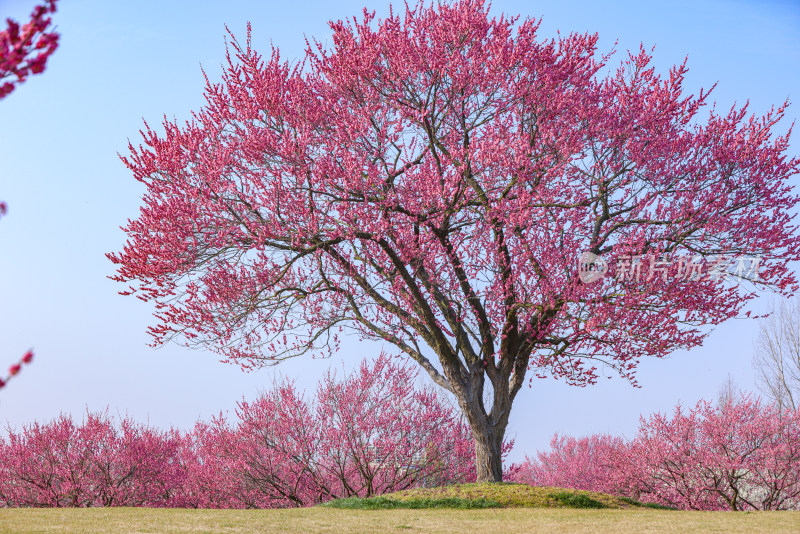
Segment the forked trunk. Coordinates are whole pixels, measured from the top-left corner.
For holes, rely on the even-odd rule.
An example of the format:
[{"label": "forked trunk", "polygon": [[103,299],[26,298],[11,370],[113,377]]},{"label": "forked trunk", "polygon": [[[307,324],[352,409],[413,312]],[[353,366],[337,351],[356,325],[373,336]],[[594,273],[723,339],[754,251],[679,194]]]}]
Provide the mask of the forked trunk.
[{"label": "forked trunk", "polygon": [[[464,397],[459,403],[470,427],[475,446],[475,454],[477,477],[477,482],[502,482],[502,444],[508,420],[508,414],[510,407],[507,397],[495,395],[495,410],[487,414],[482,401],[483,384],[478,382],[477,387],[474,386],[466,391]],[[497,417],[496,413],[502,413],[502,417]]]}]

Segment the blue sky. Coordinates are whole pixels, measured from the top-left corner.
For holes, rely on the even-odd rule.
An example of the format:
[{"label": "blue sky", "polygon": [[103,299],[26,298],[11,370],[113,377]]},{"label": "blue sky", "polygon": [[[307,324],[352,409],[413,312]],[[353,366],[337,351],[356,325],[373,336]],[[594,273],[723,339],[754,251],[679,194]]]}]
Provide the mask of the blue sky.
[{"label": "blue sky", "polygon": [[[352,368],[362,357],[377,354],[381,347],[347,340],[336,358],[318,361],[302,358],[250,374],[218,361],[214,354],[170,345],[157,349],[147,347],[152,307],[134,298],[118,296],[119,286],[106,278],[114,271],[104,253],[119,250],[126,239],[119,227],[136,216],[144,189],[118,159],[130,140],[137,144],[143,117],[154,127],[164,114],[182,121],[203,105],[201,64],[212,79],[220,77],[226,23],[236,35],[244,36],[246,21],[252,21],[254,46],[266,52],[271,41],[288,60],[302,57],[306,36],[326,40],[330,34],[326,21],[360,14],[365,1],[273,3],[236,1],[177,2],[144,0],[133,2],[61,0],[54,16],[62,41],[43,75],[33,77],[0,103],[0,198],[9,204],[9,213],[0,224],[0,367],[10,364],[32,346],[37,359],[0,392],[0,423],[17,427],[28,422],[49,420],[64,410],[80,418],[87,408],[134,417],[164,427],[190,428],[195,420],[233,409],[241,398],[253,399],[278,372],[296,378],[299,385],[310,390],[329,366]],[[618,40],[618,50],[655,45],[655,66],[663,72],[689,55],[686,87],[693,93],[719,82],[713,98],[723,110],[749,99],[753,111],[761,113],[789,98],[795,102],[784,128],[800,115],[800,2],[674,1],[659,7],[647,2],[552,1],[533,2],[495,1],[492,11],[543,18],[541,36],[578,31],[600,32],[600,48],[606,52]],[[578,435],[599,432],[633,435],[640,414],[670,410],[678,402],[693,404],[702,397],[713,398],[730,372],[744,389],[755,389],[751,360],[757,325],[754,320],[734,319],[712,332],[703,347],[640,364],[638,390],[619,378],[604,379],[597,386],[581,389],[542,379],[521,393],[513,409],[509,433],[517,439],[513,460],[545,447],[554,432]],[[26,19],[35,2],[0,0],[0,18]],[[388,2],[369,2],[366,7],[381,14],[388,12]],[[760,312],[770,301],[765,296],[749,308]],[[796,139],[791,154],[800,153]]]}]

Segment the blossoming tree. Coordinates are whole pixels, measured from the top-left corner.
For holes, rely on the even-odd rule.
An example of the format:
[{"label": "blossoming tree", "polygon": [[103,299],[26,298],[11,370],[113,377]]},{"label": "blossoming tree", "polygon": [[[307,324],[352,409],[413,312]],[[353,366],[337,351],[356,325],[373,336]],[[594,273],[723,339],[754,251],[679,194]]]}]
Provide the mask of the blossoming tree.
[{"label": "blossoming tree", "polygon": [[[798,202],[786,180],[798,171],[798,160],[786,156],[790,136],[774,133],[786,105],[761,117],[749,116],[746,107],[700,113],[710,94],[685,95],[682,85],[687,66],[677,64],[665,77],[656,73],[645,49],[627,54],[615,68],[596,48],[598,35],[573,34],[545,40],[537,35],[537,20],[490,16],[482,0],[462,0],[427,7],[422,4],[382,20],[365,11],[362,19],[333,22],[330,48],[312,40],[302,63],[285,62],[274,48],[265,58],[247,44],[233,40],[221,84],[206,84],[207,105],[186,124],[165,121],[163,134],[146,127],[143,143],[122,160],[147,189],[140,215],[125,226],[129,239],[121,252],[108,254],[127,293],[155,303],[154,345],[173,339],[214,349],[225,359],[249,367],[312,352],[336,350],[343,328],[353,329],[364,339],[385,340],[416,361],[437,384],[454,395],[473,432],[479,481],[502,480],[501,446],[515,397],[531,376],[554,376],[580,386],[595,382],[603,364],[633,382],[638,360],[701,344],[707,329],[739,313],[758,285],[789,293],[796,282],[786,263],[800,258],[800,245],[789,212]],[[588,252],[597,276],[583,277],[577,261]],[[725,269],[735,270],[746,283],[729,284]],[[748,257],[744,270],[725,263]]]},{"label": "blossoming tree", "polygon": [[577,439],[564,436],[553,436],[549,450],[510,468],[508,476],[512,480],[542,486],[556,486],[603,492],[630,497],[647,502],[684,509],[705,510],[800,510],[800,411],[776,403],[768,404],[746,393],[737,393],[718,405],[702,400],[688,410],[676,405],[671,417],[665,414],[642,415],[637,435],[630,441],[607,435],[594,435]]},{"label": "blossoming tree", "polygon": [[[76,422],[66,413],[47,423],[35,422],[0,438],[0,507],[140,506],[204,508],[273,508],[310,506],[341,497],[378,495],[420,486],[475,481],[476,472],[469,429],[458,411],[434,391],[416,387],[417,370],[412,362],[398,363],[384,353],[371,362],[364,361],[354,373],[343,377],[330,372],[319,384],[310,402],[288,379],[276,383],[252,402],[240,402],[233,422],[220,415],[210,422],[199,421],[191,432],[162,431],[126,418],[116,421],[105,413],[88,413],[83,422]],[[508,453],[514,443],[504,442],[503,453]]]},{"label": "blossoming tree", "polygon": [[[320,382],[310,403],[289,379],[279,382],[253,402],[241,402],[237,409],[237,421],[232,424],[222,416],[209,423],[197,423],[194,434],[197,462],[189,465],[191,483],[186,486],[192,494],[207,498],[193,501],[200,506],[271,508],[309,506],[335,498],[356,496],[367,497],[423,485],[474,481],[476,473],[469,430],[455,409],[433,392],[415,388],[417,371],[407,363],[400,364],[383,354],[370,363],[364,361],[352,375],[339,378],[331,372]],[[508,453],[513,443],[505,442],[503,452]]]}]

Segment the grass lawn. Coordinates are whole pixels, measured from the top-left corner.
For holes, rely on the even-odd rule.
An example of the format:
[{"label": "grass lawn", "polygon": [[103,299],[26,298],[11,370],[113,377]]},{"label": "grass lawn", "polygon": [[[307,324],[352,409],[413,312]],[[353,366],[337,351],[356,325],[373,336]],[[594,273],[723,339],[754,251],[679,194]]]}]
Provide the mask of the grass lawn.
[{"label": "grass lawn", "polygon": [[649,532],[692,533],[696,532],[749,533],[764,532],[797,534],[800,530],[800,512],[763,512],[743,513],[721,512],[682,512],[646,509],[570,509],[566,508],[458,510],[350,510],[315,508],[283,510],[185,510],[119,508],[107,509],[0,509],[0,533],[169,533],[173,532],[208,533],[317,532],[323,533],[398,532],[420,532],[505,533],[545,532],[552,533],[588,532],[594,533]]},{"label": "grass lawn", "polygon": [[536,488],[515,484],[465,485],[400,492],[375,499],[348,499],[313,508],[274,510],[203,510],[124,508],[58,509],[0,509],[0,533],[158,533],[185,532],[195,533],[328,532],[332,533],[453,532],[471,534],[499,532],[503,534],[537,532],[558,533],[587,532],[596,533],[641,532],[799,533],[800,529],[800,512],[691,512],[653,509],[603,494],[555,488]]}]

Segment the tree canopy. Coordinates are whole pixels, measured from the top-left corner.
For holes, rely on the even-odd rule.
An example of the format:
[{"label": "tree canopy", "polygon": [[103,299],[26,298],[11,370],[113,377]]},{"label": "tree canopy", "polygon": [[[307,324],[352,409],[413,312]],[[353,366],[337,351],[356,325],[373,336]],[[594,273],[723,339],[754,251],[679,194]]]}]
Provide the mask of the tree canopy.
[{"label": "tree canopy", "polygon": [[[538,36],[538,20],[492,15],[483,0],[465,0],[425,7],[423,3],[380,20],[365,10],[362,19],[331,22],[331,47],[311,40],[302,63],[283,60],[276,48],[264,57],[252,48],[249,27],[246,44],[232,39],[221,83],[206,82],[206,106],[183,125],[165,120],[162,133],[145,126],[143,143],[122,160],[147,189],[139,217],[125,226],[129,239],[121,253],[109,254],[129,292],[156,304],[157,323],[150,328],[156,345],[173,338],[211,347],[225,357],[248,367],[310,352],[335,350],[343,329],[354,329],[362,338],[388,341],[420,364],[439,385],[455,394],[475,430],[485,424],[503,434],[512,402],[529,373],[556,376],[580,385],[596,382],[599,366],[609,366],[632,381],[638,359],[699,345],[707,333],[703,328],[737,315],[758,286],[789,293],[797,282],[786,264],[800,256],[791,210],[799,201],[787,180],[798,171],[798,159],[786,156],[790,136],[774,134],[788,102],[761,117],[748,114],[747,105],[724,112],[708,108],[709,90],[687,95],[683,87],[686,63],[658,75],[645,48],[625,54],[618,64],[597,51],[597,34]],[[580,279],[578,260],[584,252],[602,258],[608,273],[588,283]],[[482,405],[487,377],[493,393],[491,407]]]}]

